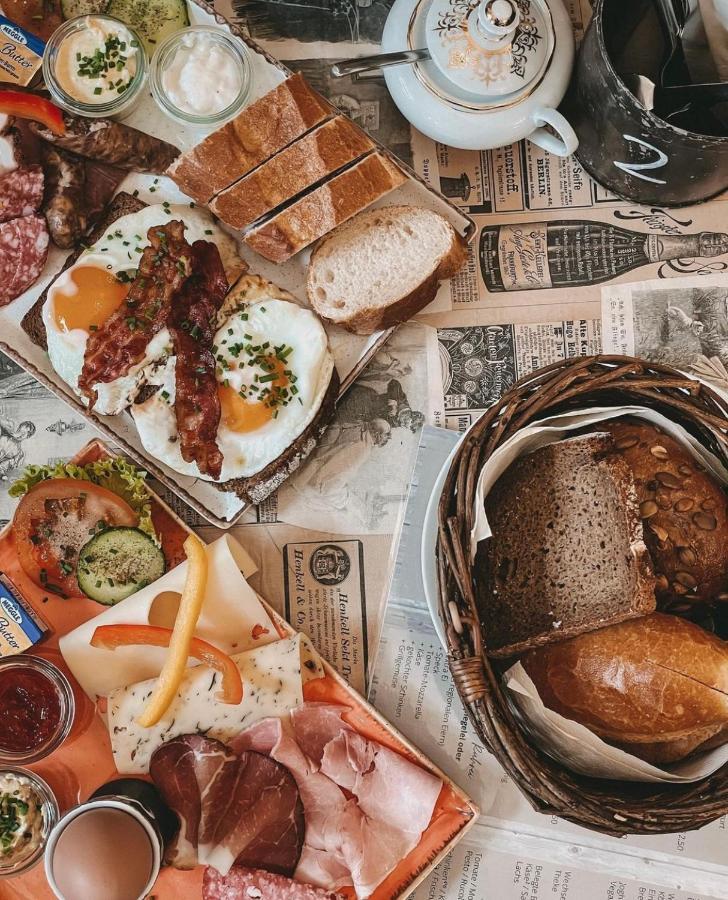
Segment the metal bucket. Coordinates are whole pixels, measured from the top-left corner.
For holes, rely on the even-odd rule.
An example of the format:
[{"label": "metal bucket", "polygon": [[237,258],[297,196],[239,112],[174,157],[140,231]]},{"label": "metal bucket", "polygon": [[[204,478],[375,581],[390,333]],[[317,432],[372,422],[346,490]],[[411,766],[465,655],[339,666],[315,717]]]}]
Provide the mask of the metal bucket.
[{"label": "metal bucket", "polygon": [[594,0],[592,17],[579,52],[568,94],[562,106],[580,139],[576,156],[585,169],[598,183],[624,199],[640,204],[674,207],[705,201],[728,188],[728,138],[697,134],[671,125],[644,108],[619,76],[610,58],[605,32],[625,15],[625,0]]}]

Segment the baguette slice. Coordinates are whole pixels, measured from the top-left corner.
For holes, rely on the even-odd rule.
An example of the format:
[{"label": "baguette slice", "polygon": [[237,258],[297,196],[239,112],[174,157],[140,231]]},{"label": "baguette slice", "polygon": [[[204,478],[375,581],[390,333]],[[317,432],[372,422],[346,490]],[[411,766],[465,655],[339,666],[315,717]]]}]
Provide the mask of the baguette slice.
[{"label": "baguette slice", "polygon": [[233,228],[242,229],[248,227],[258,219],[373,149],[375,145],[360,128],[347,118],[339,116],[318,127],[260,166],[254,171],[217,195],[210,205],[211,210],[224,222]]},{"label": "baguette slice", "polygon": [[509,657],[529,649],[650,613],[655,610],[655,579],[645,542],[632,472],[607,434],[597,433],[556,442],[516,459],[499,478],[484,501],[492,536],[486,544],[487,579],[476,573],[480,611],[489,656]]},{"label": "baguette slice", "polygon": [[183,192],[199,203],[207,203],[211,198],[334,113],[334,108],[307,84],[302,75],[295,74],[246,108],[233,119],[173,162],[166,172],[177,184]]},{"label": "baguette slice", "polygon": [[363,212],[323,239],[312,254],[307,277],[307,293],[310,304],[322,318],[359,334],[367,334],[399,324],[417,313],[433,300],[441,281],[455,275],[467,257],[467,245],[442,216],[427,209],[411,206],[390,206]]},{"label": "baguette slice", "polygon": [[109,203],[100,219],[84,239],[84,243],[68,256],[61,270],[45,289],[23,318],[21,322],[21,327],[36,345],[47,351],[47,338],[45,325],[42,318],[42,311],[50,288],[61,274],[77,261],[84,251],[85,247],[94,244],[114,222],[126,215],[138,212],[145,208],[147,204],[128,193],[122,191],[115,195]]},{"label": "baguette slice", "polygon": [[403,183],[407,178],[399,168],[380,152],[374,152],[259,226],[250,231],[244,239],[246,244],[265,258],[278,263],[283,262]]}]

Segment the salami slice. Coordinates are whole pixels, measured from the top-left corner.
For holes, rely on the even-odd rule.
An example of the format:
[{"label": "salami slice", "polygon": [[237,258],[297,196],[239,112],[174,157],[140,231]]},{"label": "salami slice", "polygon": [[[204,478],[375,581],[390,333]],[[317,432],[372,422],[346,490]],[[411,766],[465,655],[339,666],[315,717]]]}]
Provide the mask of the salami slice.
[{"label": "salami slice", "polygon": [[39,210],[43,199],[44,183],[44,175],[40,164],[30,166],[21,166],[0,176],[0,222],[6,222],[12,219],[31,215]]},{"label": "salami slice", "polygon": [[202,896],[203,900],[273,900],[337,900],[343,896],[338,893],[293,880],[286,877],[261,870],[234,866],[225,877],[211,867],[207,868],[204,875]]},{"label": "salami slice", "polygon": [[0,224],[0,306],[8,304],[31,286],[41,274],[47,258],[49,239],[45,219],[38,215],[28,215]]}]

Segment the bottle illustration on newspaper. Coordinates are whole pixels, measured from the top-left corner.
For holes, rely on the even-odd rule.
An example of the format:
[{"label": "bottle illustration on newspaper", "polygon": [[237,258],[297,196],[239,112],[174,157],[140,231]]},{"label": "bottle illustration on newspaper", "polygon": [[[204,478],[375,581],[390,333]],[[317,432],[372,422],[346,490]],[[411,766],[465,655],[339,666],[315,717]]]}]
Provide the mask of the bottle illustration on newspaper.
[{"label": "bottle illustration on newspaper", "polygon": [[488,291],[495,292],[586,286],[607,282],[632,270],[655,263],[708,259],[728,254],[728,233],[706,232],[681,235],[635,231],[609,223],[581,220],[560,220],[551,222],[501,224],[483,228],[480,235],[479,252],[482,276]]}]

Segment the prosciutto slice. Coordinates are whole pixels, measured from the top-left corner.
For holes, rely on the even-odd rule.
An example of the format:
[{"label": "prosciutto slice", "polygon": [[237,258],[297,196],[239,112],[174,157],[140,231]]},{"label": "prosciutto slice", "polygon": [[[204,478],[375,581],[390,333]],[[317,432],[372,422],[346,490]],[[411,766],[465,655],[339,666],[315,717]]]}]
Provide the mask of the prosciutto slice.
[{"label": "prosciutto slice", "polygon": [[269,757],[252,751],[236,753],[218,741],[191,733],[166,742],[153,753],[150,764],[150,774],[166,802],[180,819],[180,830],[168,853],[168,861],[179,868],[187,868],[206,862],[224,874],[236,863],[289,876],[293,874],[301,853],[305,827],[303,805],[294,779],[285,767]]},{"label": "prosciutto slice", "polygon": [[306,820],[305,842],[294,878],[332,890],[352,883],[358,898],[367,898],[405,856],[419,843],[422,833],[429,825],[442,785],[440,780],[400,755],[352,730],[343,719],[346,707],[331,704],[305,703],[291,711],[288,720],[264,719],[240,734],[229,746],[237,751],[265,753],[287,767],[295,778],[302,798]]},{"label": "prosciutto slice", "polygon": [[341,895],[261,870],[236,867],[231,869],[225,877],[211,867],[206,870],[203,881],[202,900],[340,900]]}]

